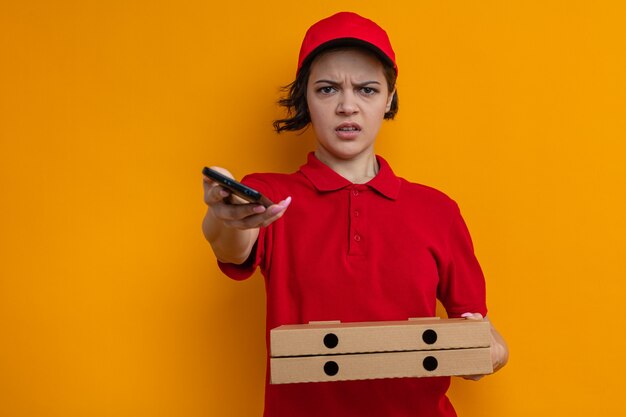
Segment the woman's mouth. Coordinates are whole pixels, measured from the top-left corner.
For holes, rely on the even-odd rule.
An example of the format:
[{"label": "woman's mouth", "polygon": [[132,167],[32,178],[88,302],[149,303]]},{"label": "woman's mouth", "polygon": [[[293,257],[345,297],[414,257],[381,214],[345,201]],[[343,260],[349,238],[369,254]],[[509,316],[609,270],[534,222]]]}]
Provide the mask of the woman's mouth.
[{"label": "woman's mouth", "polygon": [[357,137],[361,130],[360,126],[355,123],[342,123],[334,130],[339,138],[345,140],[351,140]]}]

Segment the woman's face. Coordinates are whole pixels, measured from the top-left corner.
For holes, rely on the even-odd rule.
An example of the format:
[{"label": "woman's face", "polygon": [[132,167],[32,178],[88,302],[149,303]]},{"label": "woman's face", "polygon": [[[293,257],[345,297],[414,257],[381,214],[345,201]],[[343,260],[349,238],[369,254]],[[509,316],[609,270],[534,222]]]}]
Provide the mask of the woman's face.
[{"label": "woman's face", "polygon": [[348,160],[374,153],[374,143],[385,114],[389,110],[394,92],[388,90],[382,63],[374,55],[359,49],[348,49],[327,52],[320,55],[313,61],[307,87],[307,103],[313,128],[322,152],[336,159]]}]

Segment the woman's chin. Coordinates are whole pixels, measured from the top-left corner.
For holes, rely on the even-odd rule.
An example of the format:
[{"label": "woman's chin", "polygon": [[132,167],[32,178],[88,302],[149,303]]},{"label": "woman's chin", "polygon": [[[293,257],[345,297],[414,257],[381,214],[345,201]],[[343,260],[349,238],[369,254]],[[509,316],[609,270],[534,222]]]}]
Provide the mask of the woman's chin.
[{"label": "woman's chin", "polygon": [[373,146],[365,147],[354,142],[344,142],[346,141],[340,143],[335,146],[328,146],[320,145],[321,150],[323,154],[334,159],[343,160],[353,160],[353,159],[374,153]]}]

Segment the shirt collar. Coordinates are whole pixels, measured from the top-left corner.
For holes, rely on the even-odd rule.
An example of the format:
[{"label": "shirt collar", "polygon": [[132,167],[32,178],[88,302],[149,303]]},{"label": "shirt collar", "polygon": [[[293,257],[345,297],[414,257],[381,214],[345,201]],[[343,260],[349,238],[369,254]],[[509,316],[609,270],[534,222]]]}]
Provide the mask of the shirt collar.
[{"label": "shirt collar", "polygon": [[[353,185],[350,181],[338,174],[318,159],[313,152],[309,152],[307,160],[307,163],[300,167],[300,172],[307,178],[308,178],[318,191],[323,192],[335,191]],[[396,177],[388,163],[382,157],[377,155],[376,157],[379,164],[379,171],[377,175],[365,185],[375,190],[384,196],[395,201],[398,195],[400,187],[400,179]]]}]

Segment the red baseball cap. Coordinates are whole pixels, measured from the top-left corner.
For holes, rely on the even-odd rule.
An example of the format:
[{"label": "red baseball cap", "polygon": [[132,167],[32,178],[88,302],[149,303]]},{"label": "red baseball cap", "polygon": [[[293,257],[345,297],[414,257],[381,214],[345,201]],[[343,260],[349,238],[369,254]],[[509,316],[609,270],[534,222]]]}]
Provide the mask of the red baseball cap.
[{"label": "red baseball cap", "polygon": [[356,46],[365,48],[375,53],[384,61],[393,67],[397,75],[398,71],[395,59],[395,55],[386,32],[374,22],[359,15],[351,12],[341,12],[321,20],[310,27],[306,33],[300,49],[297,74],[305,63],[308,62],[321,52],[331,47]]}]

